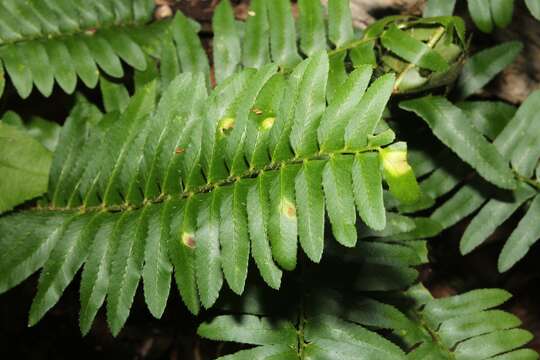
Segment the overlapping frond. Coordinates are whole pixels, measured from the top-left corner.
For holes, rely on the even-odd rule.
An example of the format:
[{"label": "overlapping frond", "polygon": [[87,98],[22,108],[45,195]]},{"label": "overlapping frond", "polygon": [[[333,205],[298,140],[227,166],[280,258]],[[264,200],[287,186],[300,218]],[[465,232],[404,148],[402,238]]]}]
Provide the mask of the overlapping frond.
[{"label": "overlapping frond", "polygon": [[[388,285],[372,289],[362,273],[356,277],[348,271],[348,262],[339,271],[332,263],[320,265],[313,273],[306,272],[299,281],[301,288],[295,283],[275,296],[258,292],[247,293],[241,304],[222,304],[222,314],[201,324],[198,330],[199,335],[213,340],[234,342],[256,346],[219,358],[224,359],[361,359],[464,359],[510,358],[537,359],[538,355],[535,351],[523,348],[532,338],[532,334],[519,328],[521,321],[510,313],[495,309],[511,297],[505,290],[493,289],[474,290],[460,295],[436,299],[419,283],[407,289],[415,280],[415,276],[397,286],[390,278],[379,278],[379,283]],[[422,262],[422,251],[411,245],[411,240],[398,242],[397,238],[390,237],[394,242],[367,242],[359,244],[358,252],[347,252],[346,260],[353,261],[355,269],[376,264],[382,259],[396,267],[386,274],[402,274],[404,269]],[[336,284],[335,277],[341,278],[342,287]],[[282,301],[287,301],[286,306],[280,306]],[[417,244],[425,242],[416,239]]]},{"label": "overlapping frond", "polygon": [[[512,20],[514,8],[514,0],[467,0],[468,9],[472,19],[479,30],[485,33],[490,33],[496,28],[504,28],[510,24]],[[452,14],[457,0],[428,0],[424,12],[424,16],[430,17],[437,16],[447,16]],[[540,20],[540,4],[535,0],[524,0],[530,12],[536,19]]]},{"label": "overlapping frond", "polygon": [[[384,230],[387,221],[383,201],[383,177],[388,183],[391,191],[405,202],[414,201],[419,189],[406,158],[406,148],[402,142],[387,147],[394,139],[393,132],[378,122],[394,87],[394,76],[390,74],[379,77],[369,85],[372,71],[368,65],[353,71],[328,105],[325,88],[329,70],[327,52],[319,52],[296,66],[288,77],[278,72],[276,65],[267,65],[258,70],[249,69],[232,76],[208,94],[206,76],[201,73],[184,73],[172,81],[156,106],[156,84],[152,81],[141,88],[123,109],[102,114],[96,107],[82,100],[75,107],[63,128],[51,167],[47,205],[35,210],[13,214],[0,219],[2,245],[7,249],[1,256],[1,291],[7,290],[43,266],[36,298],[31,308],[30,323],[35,323],[52,306],[79,269],[84,265],[81,287],[81,326],[85,333],[106,295],[108,317],[113,333],[117,333],[126,319],[139,279],[143,279],[146,300],[152,313],[159,317],[164,310],[173,270],[183,299],[190,310],[196,313],[200,304],[209,308],[216,301],[224,281],[239,295],[243,292],[251,253],[265,281],[273,288],[280,288],[282,269],[291,270],[296,267],[298,242],[311,261],[320,262],[324,247],[325,215],[329,217],[337,242],[349,247],[357,243],[356,209],[365,223],[376,230]],[[39,229],[23,224],[43,222]]]},{"label": "overlapping frond", "polygon": [[[501,272],[509,269],[527,253],[529,249],[540,237],[540,233],[534,219],[538,219],[540,184],[538,170],[538,162],[540,158],[540,143],[537,138],[540,94],[537,90],[517,109],[504,103],[473,101],[462,102],[456,106],[440,98],[425,98],[402,103],[404,108],[414,110],[429,123],[444,120],[447,125],[452,124],[453,135],[445,134],[441,139],[483,176],[489,180],[486,169],[477,166],[481,161],[484,166],[499,163],[504,167],[496,171],[498,177],[504,174],[517,183],[513,191],[504,191],[492,187],[483,180],[476,178],[459,189],[433,213],[432,218],[440,222],[444,228],[450,227],[466,217],[478,211],[462,237],[460,248],[462,253],[467,254],[486,241],[500,225],[521,208],[525,208],[525,215],[506,243],[499,258],[498,268]],[[433,163],[429,171],[434,171],[420,183],[424,195],[432,198],[418,204],[411,211],[432,206],[435,199],[448,193],[458,186],[467,172],[454,155],[444,153],[437,162],[445,165],[437,169]],[[480,136],[493,140],[492,144],[482,140],[492,149],[483,152],[494,160],[482,161],[474,160],[472,148],[480,146],[481,142],[476,141],[465,144],[459,141],[466,138],[464,129],[459,129],[465,125],[471,130]],[[511,164],[512,172],[507,167],[507,163]]]},{"label": "overlapping frond", "polygon": [[327,90],[331,96],[342,84],[349,69],[367,65],[380,68],[381,72],[395,72],[397,76],[394,92],[419,91],[451,83],[459,73],[465,48],[463,20],[456,17],[446,17],[419,19],[407,16],[393,16],[374,23],[360,37],[353,31],[349,0],[328,0],[327,18],[319,0],[304,0],[298,2],[298,19],[296,23],[290,10],[291,5],[288,0],[273,1],[255,0],[250,3],[249,16],[242,32],[235,24],[232,10],[229,1],[221,1],[214,14],[213,23],[215,35],[213,46],[215,78],[218,83],[242,67],[259,68],[271,61],[288,71],[304,58],[320,51],[328,51],[331,68]]},{"label": "overlapping frond", "polygon": [[152,19],[154,4],[153,0],[123,0],[75,1],[5,0],[0,3],[0,93],[3,89],[4,70],[21,97],[26,98],[30,94],[33,84],[45,96],[50,96],[55,82],[67,93],[73,93],[79,77],[88,87],[94,87],[97,83],[100,71],[114,77],[121,77],[124,72],[120,59],[138,70],[144,70],[147,65],[146,55],[160,57],[160,43],[166,34],[166,23],[146,24]]}]

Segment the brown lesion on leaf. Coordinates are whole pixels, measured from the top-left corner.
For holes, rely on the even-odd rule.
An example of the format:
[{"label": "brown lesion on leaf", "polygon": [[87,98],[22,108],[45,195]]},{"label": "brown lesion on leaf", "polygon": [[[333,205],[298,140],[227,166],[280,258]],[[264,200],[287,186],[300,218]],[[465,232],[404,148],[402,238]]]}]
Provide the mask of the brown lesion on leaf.
[{"label": "brown lesion on leaf", "polygon": [[218,125],[218,129],[219,133],[223,136],[227,135],[234,129],[235,123],[235,119],[231,117],[224,117],[219,121]]},{"label": "brown lesion on leaf", "polygon": [[182,243],[186,246],[192,249],[194,249],[196,244],[194,234],[192,233],[185,233],[185,231],[182,235]]},{"label": "brown lesion on leaf", "polygon": [[186,149],[182,147],[176,147],[175,150],[175,154],[179,155],[185,153]]},{"label": "brown lesion on leaf", "polygon": [[255,107],[250,110],[257,115],[261,115],[263,114],[263,110],[262,110],[259,108]]},{"label": "brown lesion on leaf", "polygon": [[296,218],[296,208],[294,204],[290,201],[288,199],[284,198],[281,202],[281,210],[282,214],[283,214],[289,218],[293,219]]}]

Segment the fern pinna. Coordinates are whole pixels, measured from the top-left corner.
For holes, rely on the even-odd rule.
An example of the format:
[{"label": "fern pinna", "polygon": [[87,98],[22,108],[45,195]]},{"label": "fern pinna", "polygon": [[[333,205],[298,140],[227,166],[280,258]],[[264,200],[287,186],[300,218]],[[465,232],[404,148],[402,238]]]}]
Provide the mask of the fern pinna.
[{"label": "fern pinna", "polygon": [[[281,271],[274,262],[289,270],[295,268],[297,235],[307,256],[318,263],[324,248],[324,215],[327,207],[337,241],[347,246],[356,244],[355,203],[364,222],[377,229],[384,229],[386,220],[383,203],[380,161],[391,184],[413,175],[405,160],[403,147],[390,146],[377,152],[390,130],[374,133],[393,86],[393,75],[386,75],[376,80],[366,91],[371,75],[369,66],[355,70],[333,102],[326,106],[325,85],[328,69],[328,57],[323,51],[300,63],[286,80],[274,64],[236,74],[207,95],[205,76],[191,73],[179,76],[164,93],[155,110],[155,83],[150,83],[134,96],[123,113],[113,112],[103,115],[93,106],[81,99],[63,129],[52,163],[47,204],[38,209],[2,217],[2,245],[7,249],[2,256],[2,290],[10,288],[44,265],[37,296],[31,310],[30,323],[35,323],[56,301],[78,269],[85,263],[81,286],[81,326],[86,331],[107,293],[108,318],[115,334],[126,319],[139,278],[143,277],[147,302],[154,316],[161,316],[168,294],[173,263],[182,297],[191,311],[198,312],[199,301],[209,308],[218,296],[224,277],[233,291],[243,293],[250,250],[264,278],[272,287],[279,288]],[[27,225],[34,222],[45,224],[37,227]]]}]

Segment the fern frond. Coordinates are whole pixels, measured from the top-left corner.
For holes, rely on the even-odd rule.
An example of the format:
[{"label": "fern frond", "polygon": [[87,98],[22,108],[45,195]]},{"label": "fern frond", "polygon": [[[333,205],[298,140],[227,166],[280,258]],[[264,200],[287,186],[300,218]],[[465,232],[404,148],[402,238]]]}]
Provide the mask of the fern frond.
[{"label": "fern frond", "polygon": [[[540,156],[540,146],[534,134],[538,132],[538,110],[539,92],[533,92],[517,110],[513,107],[502,103],[484,102],[465,102],[458,104],[461,109],[445,101],[443,107],[439,106],[440,98],[425,98],[402,103],[404,108],[409,108],[411,104],[428,122],[435,121],[435,112],[426,112],[421,104],[432,106],[440,116],[446,113],[447,125],[459,119],[460,126],[469,121],[465,116],[469,116],[472,129],[480,135],[493,140],[491,153],[501,157],[505,163],[510,163],[512,170],[511,176],[516,179],[517,187],[514,191],[502,191],[494,188],[480,179],[476,178],[456,191],[450,198],[433,212],[432,218],[447,228],[473,213],[478,211],[462,237],[460,248],[462,253],[467,254],[486,241],[488,237],[494,233],[496,229],[519,209],[524,208],[526,213],[521,222],[507,241],[499,258],[499,271],[506,271],[524,256],[532,244],[540,238],[540,233],[531,222],[531,218],[538,215],[537,202],[540,184],[537,174],[535,174]],[[467,172],[457,158],[449,153],[441,157],[446,165],[437,169],[434,163],[426,171],[434,171],[419,183],[424,195],[431,198],[426,204],[416,204],[408,210],[415,211],[433,206],[435,199],[447,194],[458,186]],[[466,148],[458,144],[457,138],[464,139],[463,132],[454,127],[456,135],[442,140],[457,152]],[[473,162],[469,163],[480,172]],[[450,116],[451,111],[456,116]],[[413,161],[413,167],[418,166]]]},{"label": "fern frond", "polygon": [[[58,299],[63,290],[83,264],[81,328],[85,331],[107,295],[107,313],[112,332],[116,334],[125,322],[139,281],[142,276],[146,301],[153,315],[160,317],[166,304],[173,267],[183,300],[191,311],[198,312],[199,302],[206,308],[212,306],[218,297],[224,280],[236,294],[243,293],[251,253],[264,279],[274,288],[279,288],[282,269],[295,269],[298,243],[311,260],[319,262],[323,252],[326,207],[338,242],[350,247],[356,244],[356,208],[367,224],[377,230],[385,229],[386,219],[382,196],[383,174],[397,198],[407,195],[416,184],[403,148],[384,147],[395,138],[386,129],[383,135],[374,134],[392,90],[393,75],[381,76],[368,87],[371,70],[359,69],[345,81],[350,84],[327,104],[325,85],[329,71],[327,53],[320,52],[298,64],[289,77],[276,72],[276,65],[267,65],[258,70],[248,69],[225,80],[208,95],[205,74],[184,73],[171,82],[156,106],[156,82],[151,82],[140,88],[127,105],[109,105],[111,112],[104,114],[83,99],[76,105],[65,125],[52,163],[47,205],[0,219],[1,228],[38,217],[55,219],[54,226],[43,228],[56,237],[42,236],[29,228],[25,235],[39,249],[47,244],[46,251],[11,248],[0,259],[2,265],[1,290],[5,291],[44,265],[38,292],[31,311],[30,324],[36,323]],[[33,266],[7,266],[15,259],[21,264],[36,256]],[[348,103],[347,113],[336,112],[338,104]]]},{"label": "fern frond", "polygon": [[[233,14],[229,1],[225,0],[218,5],[213,20],[215,39],[213,45],[215,76],[218,83],[232,74],[239,67],[258,68],[272,61],[288,72],[305,58],[322,51],[328,51],[330,71],[327,91],[330,97],[343,84],[348,67],[358,68],[367,65],[380,68],[382,72],[397,72],[397,80],[394,86],[394,92],[413,92],[446,85],[454,81],[459,72],[465,48],[464,25],[460,18],[450,16],[437,18],[417,19],[405,16],[395,17],[377,22],[367,28],[360,38],[354,36],[348,0],[328,0],[328,16],[325,20],[323,8],[319,0],[303,0],[298,3],[298,20],[295,24],[289,0],[263,1],[252,1],[246,23],[246,30],[241,33],[235,28]],[[328,32],[324,21],[328,23]]]},{"label": "fern frond", "polygon": [[123,71],[120,59],[136,69],[144,70],[147,65],[145,54],[159,56],[161,38],[166,35],[166,23],[158,23],[145,26],[152,18],[154,2],[150,0],[93,1],[51,2],[34,0],[30,1],[17,0],[0,2],[0,61],[3,65],[0,75],[2,79],[4,69],[20,96],[26,98],[31,93],[33,83],[43,95],[50,96],[55,82],[67,93],[73,93],[78,77],[89,87],[94,87],[97,83],[99,75],[98,67],[105,73],[114,77],[122,77]]},{"label": "fern frond", "polygon": [[[338,271],[333,263],[323,264],[309,272],[305,272],[298,281],[300,287],[295,283],[281,290],[278,297],[258,291],[248,292],[240,304],[236,302],[223,304],[221,314],[201,324],[198,330],[199,335],[213,340],[234,342],[256,346],[220,358],[229,360],[254,358],[269,359],[275,357],[290,359],[482,359],[500,356],[537,359],[539,354],[529,349],[520,349],[533,338],[530,333],[519,328],[521,322],[516,316],[496,308],[511,298],[507,291],[496,289],[481,289],[437,300],[419,283],[403,291],[415,281],[415,277],[397,285],[393,277],[378,277],[379,286],[373,288],[363,270],[376,271],[371,266],[390,265],[394,267],[386,273],[399,277],[407,267],[422,263],[420,250],[410,243],[417,242],[421,247],[426,245],[424,241],[414,240],[401,241],[392,236],[383,242],[373,240],[360,243],[358,248],[335,257],[343,266]],[[347,273],[350,262],[361,269],[361,274]],[[343,279],[337,285],[335,277]],[[379,268],[378,274],[385,273]]]}]

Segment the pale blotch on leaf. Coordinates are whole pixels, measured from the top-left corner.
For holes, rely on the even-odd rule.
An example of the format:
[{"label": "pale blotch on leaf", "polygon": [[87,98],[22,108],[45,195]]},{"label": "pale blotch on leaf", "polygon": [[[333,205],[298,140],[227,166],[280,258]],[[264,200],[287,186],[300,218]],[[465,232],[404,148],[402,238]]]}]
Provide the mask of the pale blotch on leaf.
[{"label": "pale blotch on leaf", "polygon": [[382,158],[383,164],[384,169],[391,175],[397,177],[402,176],[412,170],[410,166],[407,161],[407,150],[387,150],[385,149],[380,152]]},{"label": "pale blotch on leaf", "polygon": [[193,233],[185,233],[185,231],[182,235],[182,243],[186,246],[192,249],[195,248],[195,238]]},{"label": "pale blotch on leaf", "polygon": [[281,201],[281,213],[287,217],[292,219],[297,217],[296,216],[296,208],[294,204],[292,202],[285,198],[284,197]]},{"label": "pale blotch on leaf", "polygon": [[220,120],[218,124],[218,129],[219,133],[223,136],[228,135],[229,132],[234,128],[235,124],[235,119],[231,117],[225,117]]},{"label": "pale blotch on leaf", "polygon": [[263,130],[267,130],[271,129],[274,124],[275,120],[275,117],[269,117],[265,119],[261,122],[261,125],[260,125]]}]

